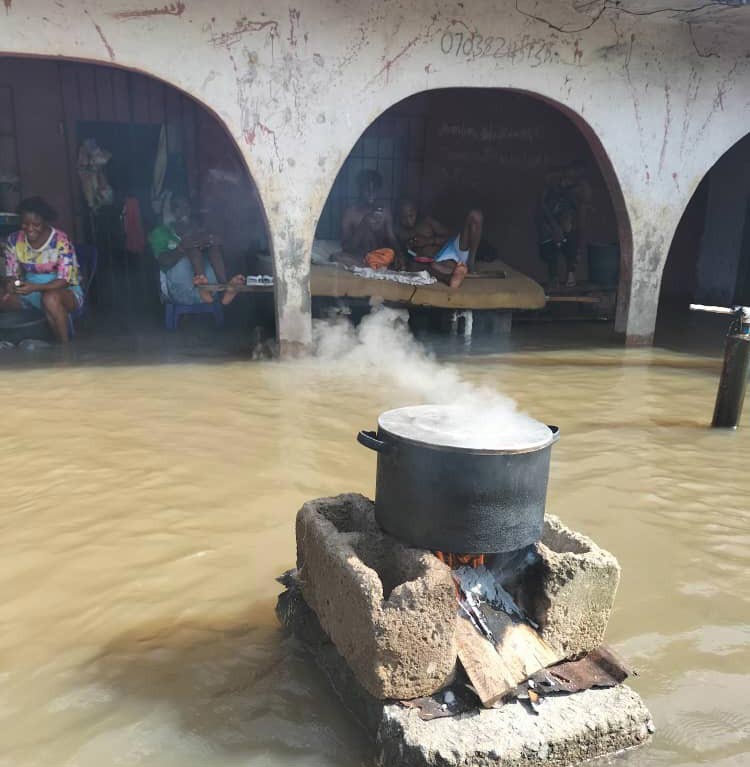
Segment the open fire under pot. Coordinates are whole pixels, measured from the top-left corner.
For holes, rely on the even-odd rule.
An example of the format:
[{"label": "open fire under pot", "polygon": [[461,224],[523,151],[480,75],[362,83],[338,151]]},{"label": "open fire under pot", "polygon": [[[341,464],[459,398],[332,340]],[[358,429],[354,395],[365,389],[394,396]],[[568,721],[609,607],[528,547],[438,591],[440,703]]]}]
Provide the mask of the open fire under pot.
[{"label": "open fire under pot", "polygon": [[414,547],[466,555],[516,551],[536,543],[542,535],[552,445],[559,439],[559,429],[514,413],[509,415],[510,429],[497,428],[492,418],[483,423],[460,407],[424,405],[386,411],[379,416],[377,431],[359,431],[358,442],[377,453],[375,516],[381,528],[396,538]]}]

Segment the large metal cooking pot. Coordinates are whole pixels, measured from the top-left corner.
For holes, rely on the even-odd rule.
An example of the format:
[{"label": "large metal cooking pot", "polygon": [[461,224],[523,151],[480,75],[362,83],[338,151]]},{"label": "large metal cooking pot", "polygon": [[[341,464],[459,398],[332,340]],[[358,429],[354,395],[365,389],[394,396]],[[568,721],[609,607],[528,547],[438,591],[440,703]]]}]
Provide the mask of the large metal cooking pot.
[{"label": "large metal cooking pot", "polygon": [[378,431],[360,431],[357,438],[360,443],[378,453],[375,507],[376,520],[386,532],[415,547],[465,554],[505,552],[524,547],[539,540],[542,534],[551,447],[559,438],[559,429],[530,419],[516,420],[514,429],[507,435],[495,433],[493,419],[488,419],[487,428],[476,429],[476,423],[457,430],[465,416],[449,407],[415,406],[385,412],[378,418]]}]

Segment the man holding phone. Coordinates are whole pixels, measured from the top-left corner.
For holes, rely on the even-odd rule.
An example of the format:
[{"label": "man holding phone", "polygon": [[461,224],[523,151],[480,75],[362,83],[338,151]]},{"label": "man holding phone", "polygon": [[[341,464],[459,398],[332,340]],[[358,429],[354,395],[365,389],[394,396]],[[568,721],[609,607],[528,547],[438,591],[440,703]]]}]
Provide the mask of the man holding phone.
[{"label": "man holding phone", "polygon": [[221,298],[223,304],[229,304],[237,295],[237,288],[246,282],[243,275],[236,275],[228,280],[222,251],[220,238],[196,225],[192,218],[190,203],[186,198],[178,197],[173,200],[172,209],[175,219],[172,224],[163,224],[155,228],[149,235],[149,243],[163,275],[162,288],[169,300],[181,304],[212,303],[217,297],[204,286],[214,283],[225,283],[226,287]]},{"label": "man holding phone", "polygon": [[360,266],[368,266],[375,269],[381,269],[391,267],[402,268],[401,250],[394,232],[391,212],[376,200],[382,185],[382,177],[376,170],[362,170],[358,177],[359,200],[356,204],[347,208],[342,217],[341,244],[344,252],[336,260],[347,265]]}]

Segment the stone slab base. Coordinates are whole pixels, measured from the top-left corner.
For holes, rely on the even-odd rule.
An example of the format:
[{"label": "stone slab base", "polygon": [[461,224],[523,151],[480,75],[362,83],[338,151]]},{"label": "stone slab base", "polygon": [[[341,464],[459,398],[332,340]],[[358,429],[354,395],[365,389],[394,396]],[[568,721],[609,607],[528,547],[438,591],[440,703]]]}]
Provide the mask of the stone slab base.
[{"label": "stone slab base", "polygon": [[603,690],[590,690],[572,695],[547,698],[536,716],[519,703],[511,703],[499,709],[477,711],[455,717],[422,721],[416,710],[372,697],[359,684],[322,629],[313,611],[306,604],[293,577],[286,578],[287,588],[280,596],[275,610],[283,626],[305,644],[344,705],[367,731],[374,743],[377,763],[382,767],[564,767],[641,745],[649,741],[653,727],[650,715],[639,695],[625,685]]}]

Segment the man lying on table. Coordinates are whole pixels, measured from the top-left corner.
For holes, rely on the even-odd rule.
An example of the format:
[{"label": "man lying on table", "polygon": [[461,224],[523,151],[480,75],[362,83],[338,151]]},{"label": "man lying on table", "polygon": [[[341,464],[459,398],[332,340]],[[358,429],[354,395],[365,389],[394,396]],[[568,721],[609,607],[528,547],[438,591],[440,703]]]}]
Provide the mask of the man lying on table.
[{"label": "man lying on table", "polygon": [[404,200],[399,209],[399,225],[398,236],[401,243],[411,257],[409,267],[412,270],[426,269],[439,280],[453,288],[459,288],[468,273],[474,270],[475,261],[482,234],[483,217],[481,211],[474,209],[470,210],[459,233],[452,231],[430,216],[418,217],[417,207],[411,200]]}]

